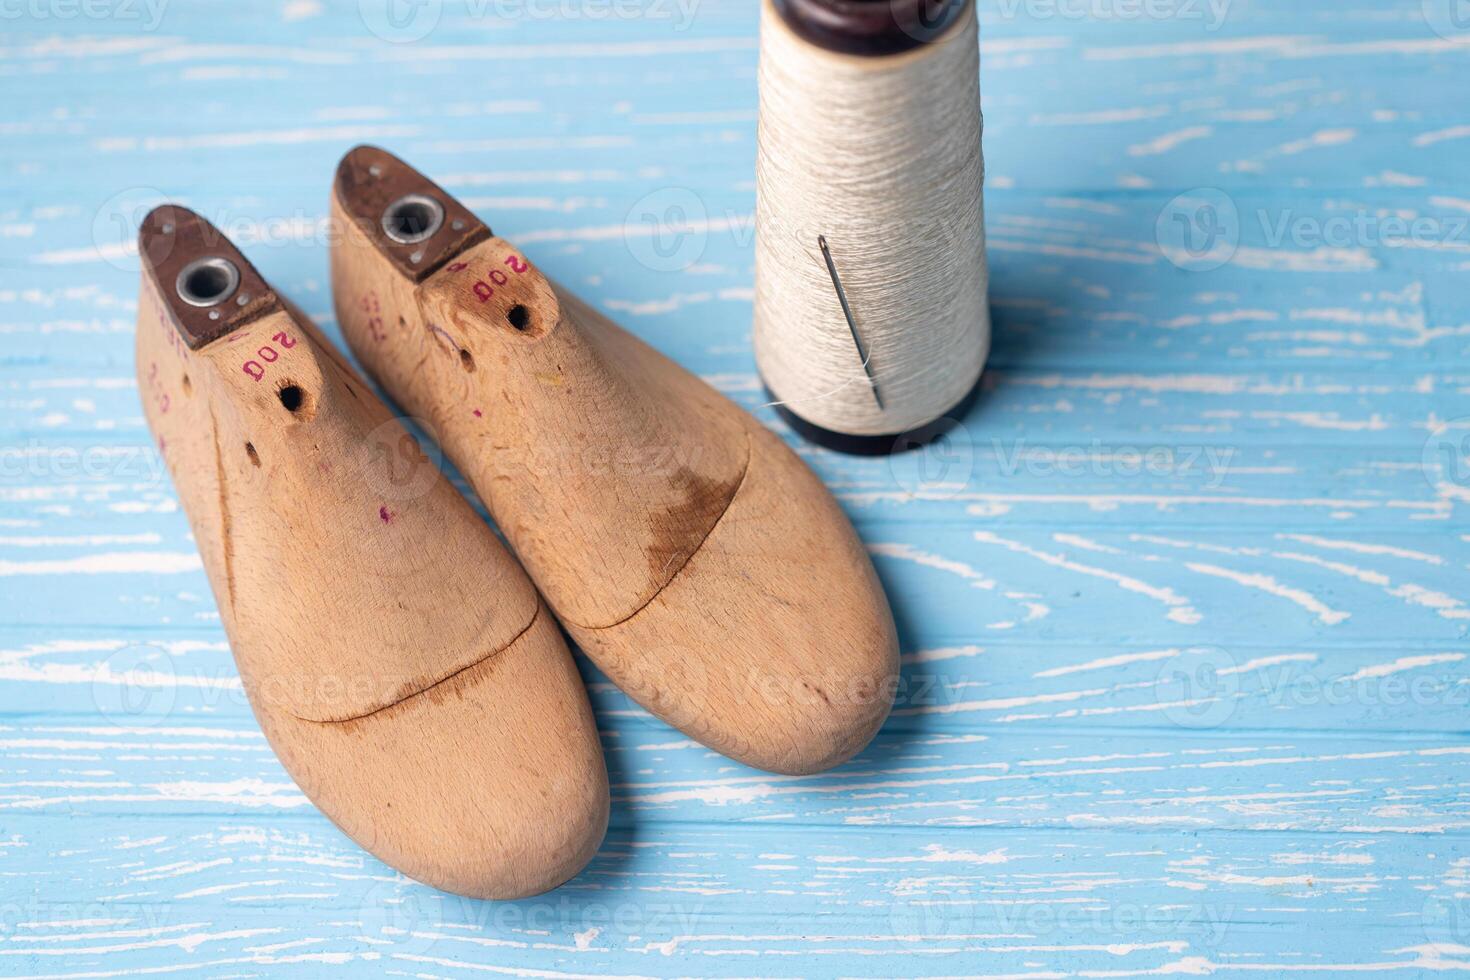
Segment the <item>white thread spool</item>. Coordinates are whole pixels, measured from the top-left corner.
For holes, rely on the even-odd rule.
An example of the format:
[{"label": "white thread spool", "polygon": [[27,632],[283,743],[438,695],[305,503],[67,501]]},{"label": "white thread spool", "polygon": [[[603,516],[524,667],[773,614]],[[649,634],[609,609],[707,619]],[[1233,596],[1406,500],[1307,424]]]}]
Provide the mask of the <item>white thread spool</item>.
[{"label": "white thread spool", "polygon": [[[880,453],[957,408],[977,384],[988,351],[990,334],[983,219],[977,24],[972,0],[763,0],[760,48],[754,339],[758,370],[777,404],[804,434],[839,448]],[[850,326],[818,238],[824,238],[853,318]],[[947,18],[926,37],[918,13],[937,10]]]}]

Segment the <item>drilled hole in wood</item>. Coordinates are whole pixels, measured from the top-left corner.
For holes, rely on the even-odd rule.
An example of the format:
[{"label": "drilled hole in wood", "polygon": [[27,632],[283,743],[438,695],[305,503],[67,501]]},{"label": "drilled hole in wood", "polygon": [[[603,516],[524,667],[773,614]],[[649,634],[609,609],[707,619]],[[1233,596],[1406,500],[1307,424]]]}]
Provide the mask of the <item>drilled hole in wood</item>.
[{"label": "drilled hole in wood", "polygon": [[474,371],[475,365],[473,356],[468,349],[460,348],[459,353],[459,358],[462,366],[465,371],[470,372]]},{"label": "drilled hole in wood", "polygon": [[517,331],[524,331],[530,326],[530,316],[529,311],[524,305],[518,304],[510,309],[507,314],[507,320]]},{"label": "drilled hole in wood", "polygon": [[281,403],[288,411],[295,413],[299,411],[303,405],[305,400],[304,393],[300,387],[294,384],[289,384],[279,389],[278,396]]},{"label": "drilled hole in wood", "polygon": [[255,448],[251,442],[245,442],[245,451],[252,464],[257,467],[261,466],[261,461]]}]

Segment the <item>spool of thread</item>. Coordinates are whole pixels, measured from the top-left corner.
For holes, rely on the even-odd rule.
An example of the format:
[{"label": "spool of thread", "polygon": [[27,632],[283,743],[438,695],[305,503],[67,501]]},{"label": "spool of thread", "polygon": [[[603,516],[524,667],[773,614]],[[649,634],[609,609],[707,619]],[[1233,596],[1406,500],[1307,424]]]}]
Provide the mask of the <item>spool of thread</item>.
[{"label": "spool of thread", "polygon": [[944,431],[941,420],[955,417],[974,392],[988,352],[990,333],[983,219],[978,34],[973,0],[763,0],[760,44],[754,338],[758,369],[778,411],[807,438],[845,451],[881,453],[916,445]]}]

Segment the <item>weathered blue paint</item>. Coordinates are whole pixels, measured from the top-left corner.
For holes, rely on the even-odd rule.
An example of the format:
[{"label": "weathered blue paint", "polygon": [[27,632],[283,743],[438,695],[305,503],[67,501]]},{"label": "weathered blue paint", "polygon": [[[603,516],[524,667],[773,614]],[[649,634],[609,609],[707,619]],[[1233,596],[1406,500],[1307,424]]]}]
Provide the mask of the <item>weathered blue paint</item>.
[{"label": "weathered blue paint", "polygon": [[196,208],[235,237],[265,274],[335,332],[327,287],[325,203],[334,161],[354,142],[379,142],[434,175],[563,282],[787,433],[762,402],[749,345],[756,11],[744,0],[631,4],[490,4],[402,7],[440,20],[423,41],[388,44],[364,26],[376,2],[167,3],[154,30],[142,2],[94,20],[52,0],[0,25],[0,399],[0,974],[28,976],[234,975],[883,975],[1049,977],[1227,974],[1414,975],[1470,967],[1467,759],[1470,438],[1470,113],[1470,44],[1436,0],[1208,4],[986,0],[981,5],[995,345],[982,396],[941,451],[889,460],[847,458],[801,446],[868,540],[898,615],[906,664],[897,712],[872,747],[840,771],[800,780],[759,774],[714,755],[651,719],[588,667],[615,790],[609,839],[584,875],[544,899],[496,904],[455,900],[405,880],[366,856],[305,802],[265,746],[242,695],[188,530],[141,421],[131,355],[137,269],[123,247],[142,208],[167,195]]}]

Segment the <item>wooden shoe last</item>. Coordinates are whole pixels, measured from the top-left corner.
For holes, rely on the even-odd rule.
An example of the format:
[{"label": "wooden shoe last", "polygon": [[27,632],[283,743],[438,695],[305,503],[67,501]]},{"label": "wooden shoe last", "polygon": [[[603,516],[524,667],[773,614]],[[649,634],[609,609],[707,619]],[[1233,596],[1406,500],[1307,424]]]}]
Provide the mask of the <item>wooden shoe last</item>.
[{"label": "wooden shoe last", "polygon": [[576,874],[593,855],[605,829],[608,811],[607,777],[594,720],[579,674],[555,623],[520,566],[370,389],[311,324],[270,287],[218,230],[185,208],[165,205],[145,218],[138,236],[143,267],[136,346],[139,385],[146,415],[192,527],[250,703],[274,751],[308,797],[362,847],[406,874],[442,889],[476,897],[509,898],[544,892]]},{"label": "wooden shoe last", "polygon": [[658,716],[716,750],[754,766],[784,773],[812,773],[841,763],[866,745],[888,714],[898,667],[892,615],[865,550],[829,491],[784,443],[713,389],[542,275],[530,259],[419,173],[383,150],[360,146],[341,161],[333,192],[332,280],[339,323],[360,360],[393,398],[432,426],[446,453],[470,480],[569,634],[617,685]]}]

